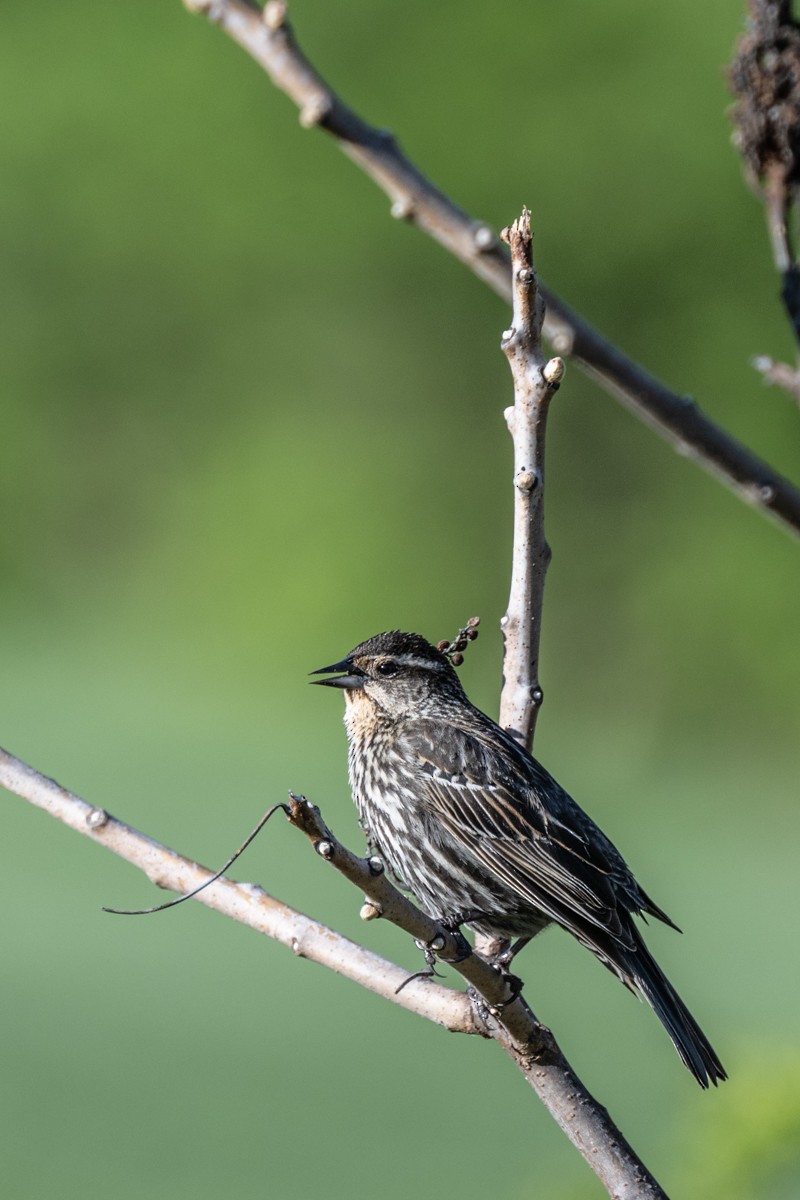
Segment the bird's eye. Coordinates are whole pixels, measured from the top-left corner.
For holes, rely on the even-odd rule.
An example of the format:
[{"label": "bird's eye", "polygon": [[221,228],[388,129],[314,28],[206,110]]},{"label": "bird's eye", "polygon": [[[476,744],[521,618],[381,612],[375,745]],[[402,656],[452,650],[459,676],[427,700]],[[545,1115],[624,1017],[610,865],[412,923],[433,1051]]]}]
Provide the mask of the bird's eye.
[{"label": "bird's eye", "polygon": [[379,675],[385,677],[390,677],[394,675],[398,672],[399,668],[397,663],[391,660],[386,660],[377,664],[376,670]]}]

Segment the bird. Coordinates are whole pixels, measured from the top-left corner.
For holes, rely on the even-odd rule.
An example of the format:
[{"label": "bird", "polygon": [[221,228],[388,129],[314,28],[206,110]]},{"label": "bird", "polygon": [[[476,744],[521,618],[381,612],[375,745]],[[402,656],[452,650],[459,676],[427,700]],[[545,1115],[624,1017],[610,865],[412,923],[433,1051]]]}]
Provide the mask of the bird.
[{"label": "bird", "polygon": [[350,786],[371,853],[378,853],[396,880],[446,929],[460,936],[461,925],[501,942],[513,954],[550,924],[566,929],[633,992],[645,998],[662,1023],[684,1064],[703,1088],[728,1078],[717,1054],[647,948],[633,917],[651,917],[679,929],[642,889],[618,849],[538,761],[508,732],[470,702],[448,655],[420,635],[396,630],[380,633],[360,643],[341,660],[310,674],[327,676],[312,682],[344,691]]}]

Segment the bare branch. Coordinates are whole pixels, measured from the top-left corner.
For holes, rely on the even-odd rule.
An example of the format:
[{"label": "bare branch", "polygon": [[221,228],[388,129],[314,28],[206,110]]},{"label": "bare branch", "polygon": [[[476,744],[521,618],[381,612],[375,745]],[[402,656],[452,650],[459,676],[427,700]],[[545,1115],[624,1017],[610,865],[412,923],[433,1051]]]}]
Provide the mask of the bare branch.
[{"label": "bare branch", "polygon": [[[503,1047],[612,1195],[640,1200],[666,1200],[663,1192],[631,1149],[602,1106],[589,1095],[562,1056],[549,1030],[540,1025],[520,997],[505,1007],[500,1017],[489,1012],[479,1018],[465,995],[427,979],[408,982],[408,971],[374,954],[268,895],[257,885],[221,879],[198,894],[195,900],[244,924],[291,948],[294,953],[327,967],[399,1005],[452,1031],[494,1037]],[[103,809],[92,806],[0,748],[0,784],[142,870],[158,886],[183,893],[207,880],[211,872],[117,820]],[[359,859],[337,841],[312,805],[293,797],[291,821],[313,841],[317,852],[374,899],[371,907],[414,934],[451,937],[411,904],[368,859]],[[495,968],[472,954],[455,968],[499,1003],[508,996],[508,984]],[[445,943],[444,952],[456,948]]]},{"label": "bare branch", "polygon": [[[283,0],[270,0],[263,13],[248,0],[183,0],[189,10],[205,14],[246,50],[299,109],[304,127],[319,126],[337,138],[342,149],[390,197],[392,214],[417,226],[453,254],[502,297],[511,301],[511,280],[508,254],[489,225],[471,218],[437,189],[401,151],[392,136],[365,123],[333,92],[300,51],[286,18],[287,6]],[[672,444],[673,448],[730,487],[740,498],[777,519],[796,534],[800,533],[800,490],[706,416],[690,396],[676,394],[606,340],[555,294],[541,287],[546,309],[544,332],[557,354],[570,356],[599,385]]]},{"label": "bare branch", "polygon": [[787,194],[782,172],[771,170],[769,177],[765,183],[764,195],[768,227],[774,262],[779,273],[784,276],[790,271],[794,263],[794,257],[791,242],[790,226],[791,202]]},{"label": "bare branch", "polygon": [[503,333],[502,347],[510,365],[514,383],[515,403],[504,412],[514,446],[514,524],[511,586],[507,610],[501,622],[504,637],[503,682],[499,722],[530,749],[532,745],[536,719],[543,698],[538,669],[544,585],[551,554],[544,532],[544,460],[546,421],[550,402],[564,374],[564,364],[560,357],[547,362],[541,346],[543,307],[532,260],[532,237],[529,212],[525,208],[520,219],[500,235],[511,247],[513,290],[513,325]]},{"label": "bare branch", "polygon": [[[366,859],[360,858],[342,844],[323,822],[318,809],[304,798],[292,795],[290,820],[310,839],[317,853],[353,884],[364,891],[375,915],[387,919],[422,943],[430,946],[438,958],[452,966],[473,986],[478,989],[490,1005],[506,1006],[505,1015],[517,1013],[518,1006],[527,1007],[520,999],[510,1002],[512,994],[507,978],[477,955],[471,954],[464,958],[464,942],[424,913],[395,887],[385,875],[382,860],[376,856]],[[528,1043],[533,1035],[530,1022],[526,1019],[518,1030],[523,1043]]]},{"label": "bare branch", "polygon": [[452,933],[424,914],[389,882],[377,858],[360,859],[342,845],[324,822],[317,808],[302,797],[291,796],[291,820],[311,841],[318,854],[357,887],[365,891],[373,911],[426,943],[473,987],[478,990],[491,1007],[482,1013],[486,1032],[504,1048],[553,1117],[602,1182],[610,1196],[636,1200],[666,1200],[665,1194],[611,1119],[606,1109],[594,1099],[568,1064],[550,1030],[541,1024],[518,992],[510,1001],[508,979],[476,953],[457,959],[456,954],[463,949]]},{"label": "bare branch", "polygon": [[[285,945],[297,955],[327,967],[400,1006],[450,1030],[467,1033],[479,1032],[465,995],[429,982],[411,984],[398,994],[397,990],[408,977],[407,970],[378,956],[269,895],[258,885],[221,879],[197,895],[197,901]],[[212,872],[114,818],[103,809],[92,806],[0,748],[0,784],[143,871],[155,885],[183,894],[207,880]]]}]

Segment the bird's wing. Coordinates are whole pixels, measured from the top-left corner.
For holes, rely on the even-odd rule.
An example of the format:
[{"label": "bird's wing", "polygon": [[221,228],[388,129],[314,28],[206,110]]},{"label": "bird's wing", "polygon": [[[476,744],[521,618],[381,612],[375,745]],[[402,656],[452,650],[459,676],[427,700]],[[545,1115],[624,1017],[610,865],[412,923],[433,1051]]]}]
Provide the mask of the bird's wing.
[{"label": "bird's wing", "polygon": [[611,936],[619,944],[632,949],[634,941],[628,914],[652,910],[618,851],[553,778],[498,726],[468,730],[460,726],[416,722],[413,746],[425,784],[419,799],[452,838],[488,872],[520,898],[578,934],[594,940],[586,924]]}]

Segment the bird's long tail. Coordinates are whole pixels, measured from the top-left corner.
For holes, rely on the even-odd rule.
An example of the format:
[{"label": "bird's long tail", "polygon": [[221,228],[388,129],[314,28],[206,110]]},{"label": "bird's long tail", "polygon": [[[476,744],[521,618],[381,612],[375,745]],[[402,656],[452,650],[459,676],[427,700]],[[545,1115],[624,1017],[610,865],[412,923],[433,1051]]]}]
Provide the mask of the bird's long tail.
[{"label": "bird's long tail", "polygon": [[717,1055],[695,1020],[651,955],[641,939],[636,952],[629,962],[630,976],[636,987],[646,999],[664,1026],[682,1061],[704,1089],[726,1079],[727,1075]]}]

